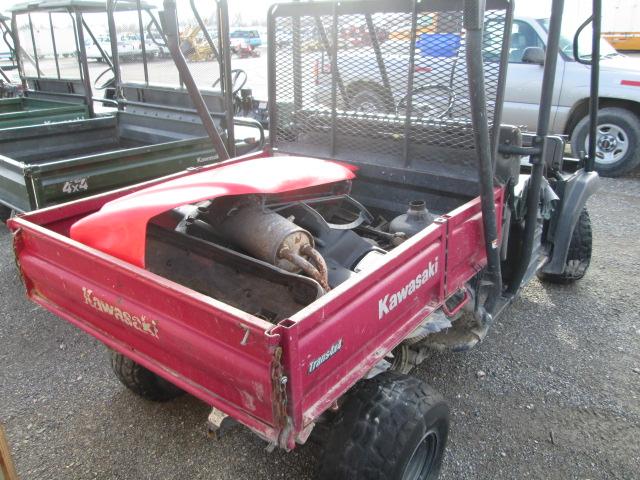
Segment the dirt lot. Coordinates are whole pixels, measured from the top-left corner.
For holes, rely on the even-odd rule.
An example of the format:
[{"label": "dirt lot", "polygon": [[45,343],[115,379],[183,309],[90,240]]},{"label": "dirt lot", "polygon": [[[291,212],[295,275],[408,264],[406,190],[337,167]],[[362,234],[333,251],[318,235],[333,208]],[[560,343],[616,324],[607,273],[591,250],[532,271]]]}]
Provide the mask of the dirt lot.
[{"label": "dirt lot", "polygon": [[[544,286],[535,281],[499,321],[483,344],[467,354],[437,354],[415,373],[434,385],[449,399],[453,412],[450,441],[442,479],[501,479],[505,478],[584,479],[636,479],[640,470],[640,338],[640,301],[634,280],[640,267],[640,222],[640,177],[603,181],[603,189],[589,202],[595,233],[595,258],[588,276],[573,287]],[[188,396],[165,404],[153,404],[137,397],[122,387],[109,370],[105,348],[72,326],[26,301],[12,262],[11,239],[5,227],[0,227],[0,291],[4,300],[0,308],[0,422],[5,425],[21,479],[97,478],[232,479],[310,478],[319,448],[310,444],[290,453],[265,451],[265,444],[240,426],[218,442],[205,437],[206,405]]]}]

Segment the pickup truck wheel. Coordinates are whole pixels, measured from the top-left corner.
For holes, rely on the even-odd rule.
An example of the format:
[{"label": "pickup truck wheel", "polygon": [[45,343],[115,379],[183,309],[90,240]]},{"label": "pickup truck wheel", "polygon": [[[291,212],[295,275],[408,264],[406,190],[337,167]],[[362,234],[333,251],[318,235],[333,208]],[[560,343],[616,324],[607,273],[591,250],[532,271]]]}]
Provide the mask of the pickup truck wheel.
[{"label": "pickup truck wheel", "polygon": [[413,377],[393,372],[385,372],[373,378],[359,382],[348,395],[336,417],[326,443],[317,477],[318,480],[348,480],[365,478],[371,480],[416,480],[435,479],[439,475],[449,428],[449,415],[448,406],[440,395],[423,382]]},{"label": "pickup truck wheel", "polygon": [[[598,110],[598,136],[596,144],[596,157],[595,168],[602,176],[614,177],[622,175],[632,170],[640,164],[640,119],[630,111],[620,108],[608,107]],[[571,138],[572,152],[577,156],[581,151],[588,152],[589,120],[588,115],[578,122],[572,133]]]},{"label": "pickup truck wheel", "polygon": [[112,350],[111,352],[111,366],[117,377],[123,385],[138,395],[148,400],[161,402],[170,400],[183,394],[184,391],[125,356]]},{"label": "pickup truck wheel", "polygon": [[360,87],[351,92],[349,96],[349,105],[352,110],[365,113],[389,113],[384,96],[378,88],[371,86],[372,87]]},{"label": "pickup truck wheel", "polygon": [[584,277],[590,264],[592,253],[592,229],[589,214],[585,207],[581,213],[572,235],[564,271],[560,274],[551,274],[538,271],[537,275],[540,280],[552,283],[565,284],[574,282]]}]

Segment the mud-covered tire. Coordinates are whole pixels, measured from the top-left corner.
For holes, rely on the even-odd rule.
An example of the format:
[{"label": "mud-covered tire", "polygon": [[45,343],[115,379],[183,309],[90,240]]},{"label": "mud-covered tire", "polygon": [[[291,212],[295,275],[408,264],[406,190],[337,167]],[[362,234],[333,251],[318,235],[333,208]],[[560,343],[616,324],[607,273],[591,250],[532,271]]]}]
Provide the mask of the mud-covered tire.
[{"label": "mud-covered tire", "polygon": [[592,230],[590,218],[587,209],[583,208],[573,231],[564,271],[560,274],[552,274],[543,272],[540,270],[537,274],[539,279],[546,282],[562,284],[568,284],[576,281],[584,277],[590,264],[592,253]]},{"label": "mud-covered tire", "polygon": [[[624,140],[625,152],[618,158],[614,155],[612,160],[605,162],[601,161],[596,156],[595,169],[600,175],[610,177],[618,177],[633,170],[640,165],[640,118],[630,111],[622,108],[608,107],[598,110],[598,119],[599,129],[606,125],[614,133],[613,138],[619,137],[619,141]],[[588,114],[577,123],[571,134],[571,145],[573,154],[577,157],[581,150],[586,152],[586,143],[589,132],[589,119]]]},{"label": "mud-covered tire", "polygon": [[111,365],[114,372],[122,384],[136,394],[148,400],[161,402],[170,400],[184,394],[184,391],[171,383],[125,356],[112,350],[111,353]]},{"label": "mud-covered tire", "polygon": [[447,404],[437,392],[423,382],[413,377],[393,372],[385,372],[371,379],[362,381],[354,387],[341,407],[334,421],[326,442],[317,475],[316,480],[350,480],[367,479],[371,480],[436,479],[440,471],[449,428],[449,412]]}]

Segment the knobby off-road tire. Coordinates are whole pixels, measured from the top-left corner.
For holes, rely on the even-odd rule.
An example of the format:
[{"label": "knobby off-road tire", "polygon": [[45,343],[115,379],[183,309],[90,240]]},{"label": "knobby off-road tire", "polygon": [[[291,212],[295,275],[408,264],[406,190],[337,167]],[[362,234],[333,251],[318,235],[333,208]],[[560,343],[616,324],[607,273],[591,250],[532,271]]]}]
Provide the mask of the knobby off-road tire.
[{"label": "knobby off-road tire", "polygon": [[161,402],[170,400],[184,394],[182,390],[166,380],[152,372],[125,356],[112,350],[111,353],[111,362],[112,368],[117,377],[123,385],[138,395],[148,400]]},{"label": "knobby off-road tire", "polygon": [[422,381],[412,377],[393,372],[385,372],[369,380],[365,380],[356,385],[343,404],[334,421],[326,443],[317,475],[318,480],[393,480],[436,479],[439,474],[449,429],[449,415],[448,406],[440,395]]},{"label": "knobby off-road tire", "polygon": [[[599,137],[603,134],[610,134],[613,139],[618,142],[620,147],[624,146],[626,152],[617,158],[615,154],[611,160],[604,162],[596,156],[595,169],[600,175],[610,177],[617,177],[629,172],[640,165],[640,118],[633,113],[623,108],[608,107],[600,109],[598,113]],[[586,143],[589,132],[589,118],[587,115],[577,123],[571,134],[571,143],[572,151],[576,156],[582,151],[586,151]],[[599,131],[604,128],[604,132]]]},{"label": "knobby off-road tire", "polygon": [[550,283],[567,284],[574,282],[584,277],[589,267],[592,254],[592,230],[590,218],[587,210],[585,207],[581,213],[573,231],[566,262],[564,271],[560,274],[555,274],[545,273],[539,270],[537,274],[539,279]]}]

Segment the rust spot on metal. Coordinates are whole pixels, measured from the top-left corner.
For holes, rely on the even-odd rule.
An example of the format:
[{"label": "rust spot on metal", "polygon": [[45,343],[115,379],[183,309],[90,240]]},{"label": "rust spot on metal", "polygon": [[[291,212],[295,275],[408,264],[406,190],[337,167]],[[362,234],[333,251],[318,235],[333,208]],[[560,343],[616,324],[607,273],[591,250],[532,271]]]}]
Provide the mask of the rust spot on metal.
[{"label": "rust spot on metal", "polygon": [[280,428],[283,428],[287,422],[287,408],[286,383],[281,382],[284,377],[283,373],[283,369],[281,361],[282,353],[282,347],[278,346],[274,352],[273,359],[271,365],[271,376],[273,403],[273,408],[274,424]]}]

